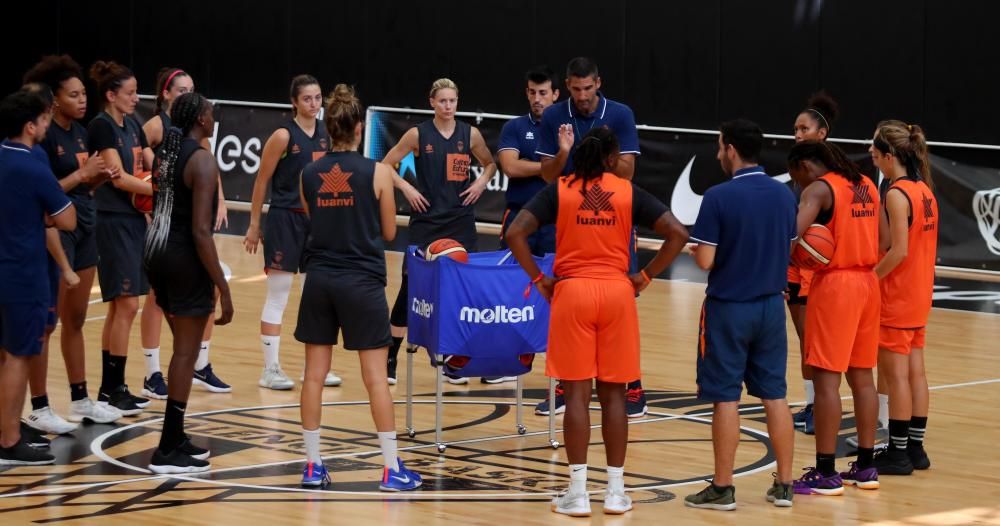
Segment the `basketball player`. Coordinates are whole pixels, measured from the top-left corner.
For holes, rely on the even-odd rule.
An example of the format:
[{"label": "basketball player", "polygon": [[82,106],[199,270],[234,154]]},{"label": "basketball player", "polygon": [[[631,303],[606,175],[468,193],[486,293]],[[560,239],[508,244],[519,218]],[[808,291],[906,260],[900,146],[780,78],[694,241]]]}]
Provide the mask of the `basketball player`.
[{"label": "basketball player", "polygon": [[780,507],[791,507],[793,498],[792,461],[794,446],[794,430],[786,398],[787,335],[783,299],[791,244],[797,237],[795,199],[789,188],[769,178],[758,162],[765,137],[758,125],[744,118],[721,124],[717,159],[732,180],[709,189],[705,194],[691,238],[697,244],[693,254],[699,267],[710,272],[701,318],[697,370],[698,398],[713,403],[712,436],[715,463],[713,480],[703,491],[685,497],[685,505],[703,509],[732,510],[736,508],[733,466],[740,435],[739,403],[744,382],[749,394],[760,398],[766,412],[768,432],[774,449],[778,468],[765,499]]},{"label": "basketball player", "polygon": [[[788,309],[799,340],[801,363],[801,371],[806,399],[806,406],[793,416],[794,425],[808,435],[814,434],[813,408],[815,393],[811,370],[804,360],[804,341],[805,311],[812,271],[801,269],[793,264],[789,264],[787,272],[788,290]],[[810,96],[805,107],[797,116],[794,123],[794,135],[796,143],[807,141],[826,141],[839,114],[839,108],[835,100],[823,91]],[[802,189],[796,185],[794,189],[797,197]]]},{"label": "basketball player", "polygon": [[173,351],[168,372],[170,381],[161,436],[148,468],[155,473],[194,473],[209,470],[209,451],[192,444],[184,431],[184,418],[204,328],[215,309],[215,289],[220,291],[222,312],[216,324],[227,325],[233,317],[233,307],[229,289],[219,262],[212,236],[218,198],[218,168],[214,157],[199,144],[214,132],[213,105],[199,93],[191,92],[178,97],[172,106],[173,126],[167,129],[156,162],[153,218],[145,242],[144,260],[158,304],[164,313],[173,336]]},{"label": "basketball player", "polygon": [[[271,192],[270,206],[263,232],[265,268],[267,276],[267,293],[261,316],[261,344],[264,357],[264,367],[258,385],[273,390],[288,390],[294,388],[294,383],[281,368],[279,358],[282,319],[295,273],[300,272],[309,221],[300,204],[299,176],[303,168],[310,162],[323,156],[330,146],[326,128],[316,119],[322,108],[322,92],[318,81],[312,75],[298,75],[292,79],[289,96],[293,107],[293,118],[274,131],[265,143],[261,158],[260,169],[254,185],[249,225],[244,242],[247,251],[254,255],[261,240],[260,219],[265,196],[269,187]],[[338,386],[343,381],[330,370],[323,384],[327,386]]]},{"label": "basketball player", "polygon": [[[640,154],[637,131],[633,112],[628,106],[608,99],[600,92],[601,82],[597,64],[587,57],[578,57],[571,60],[567,66],[565,84],[570,96],[564,103],[555,104],[546,109],[543,113],[536,153],[540,156],[542,177],[551,182],[561,175],[574,173],[573,153],[581,140],[592,128],[607,127],[616,135],[621,147],[617,163],[610,171],[627,180],[631,180],[634,173],[636,156]],[[648,410],[641,380],[637,378],[627,386],[627,413],[630,418],[641,418]],[[575,132],[573,147],[566,153],[559,151],[558,133],[562,125],[570,125]],[[544,400],[536,406],[535,413],[539,415],[548,415],[550,400]],[[556,391],[555,413],[562,412],[562,386],[558,385]],[[631,251],[630,270],[637,271],[635,256],[634,232]]]},{"label": "basketball player", "polygon": [[[506,209],[503,216],[500,238],[502,248],[507,248],[503,234],[525,203],[548,183],[541,176],[541,166],[536,149],[542,114],[545,109],[555,103],[559,96],[556,74],[549,67],[541,66],[526,73],[526,94],[530,109],[529,113],[509,121],[502,128],[497,154],[500,167],[509,179],[506,194]],[[532,254],[540,257],[555,251],[555,231],[553,225],[544,225],[528,239]],[[491,384],[517,380],[516,377],[483,377],[481,382]]]},{"label": "basketball player", "polygon": [[[394,179],[395,187],[401,190],[411,207],[408,231],[410,245],[425,246],[439,239],[450,238],[462,244],[469,253],[476,250],[476,234],[474,207],[498,168],[478,128],[454,119],[458,106],[458,87],[451,79],[443,78],[433,82],[429,95],[429,102],[434,111],[434,117],[408,130],[386,155],[382,162],[393,167],[411,152],[415,158],[417,189],[401,177]],[[387,363],[388,376],[390,385],[396,384],[396,368],[398,352],[406,332],[408,307],[407,300],[408,279],[404,257],[401,285],[391,313],[392,340]],[[471,159],[473,155],[483,167],[483,173],[473,182],[470,177]],[[466,384],[468,379],[445,373],[448,381],[454,384]]]},{"label": "basketball player", "polygon": [[31,446],[27,437],[22,435],[20,415],[24,400],[30,363],[39,357],[51,300],[50,281],[48,273],[45,226],[50,225],[64,231],[73,231],[76,227],[75,208],[57,182],[48,166],[32,153],[33,147],[43,140],[51,118],[51,106],[37,93],[22,90],[6,97],[0,103],[0,136],[7,140],[0,147],[0,211],[0,244],[5,248],[0,255],[0,465],[37,465],[54,463],[54,457]]},{"label": "basketball player", "polygon": [[[670,214],[666,206],[629,181],[610,172],[619,163],[620,147],[613,131],[600,126],[589,131],[573,151],[574,172],[541,190],[518,214],[506,235],[511,250],[543,297],[551,301],[551,311],[546,375],[563,381],[566,403],[564,429],[571,481],[569,490],[552,500],[551,511],[574,516],[590,516],[590,501],[587,492],[587,451],[590,440],[590,404],[593,380],[597,380],[597,391],[602,410],[602,432],[606,450],[608,482],[603,512],[620,515],[632,509],[631,499],[624,491],[623,473],[628,437],[628,426],[625,411],[625,384],[639,378],[639,331],[635,295],[674,260],[688,238],[686,229]],[[665,239],[654,259],[642,271],[629,275],[629,247],[634,223],[650,226]],[[532,256],[527,239],[542,224],[556,224],[556,258],[552,276],[544,276]],[[571,124],[559,127],[558,154],[565,159],[577,141]]]},{"label": "basketball player", "polygon": [[879,124],[869,151],[876,166],[892,182],[884,198],[882,236],[890,245],[874,270],[880,279],[882,303],[879,336],[879,376],[887,381],[889,393],[889,448],[875,457],[874,464],[880,475],[908,475],[915,469],[929,469],[930,461],[923,447],[929,404],[929,393],[924,363],[924,346],[927,321],[932,301],[939,217],[937,203],[931,188],[931,172],[925,136],[921,127],[897,121],[887,121]]},{"label": "basketball player", "polygon": [[110,304],[102,336],[104,371],[98,401],[116,407],[124,416],[136,416],[150,403],[148,399],[133,396],[125,383],[125,368],[131,328],[139,307],[138,297],[148,293],[149,287],[141,256],[147,225],[147,218],[134,207],[130,199],[131,194],[152,195],[152,185],[142,178],[152,167],[153,155],[141,127],[132,115],[138,102],[137,81],[131,70],[115,62],[98,61],[90,67],[90,76],[97,87],[103,110],[91,121],[87,129],[88,149],[92,155],[99,155],[109,168],[118,170],[119,174],[108,183],[97,187],[95,194],[98,214],[97,229],[98,263],[98,276],[103,300]]},{"label": "basketball player", "polygon": [[386,275],[383,240],[392,241],[396,232],[393,182],[397,174],[389,166],[365,158],[357,152],[361,139],[365,112],[351,87],[339,83],[330,96],[324,119],[333,149],[303,170],[301,178],[301,203],[311,217],[305,265],[308,276],[301,303],[295,337],[306,345],[306,376],[301,395],[301,414],[307,461],[302,480],[303,486],[322,486],[330,481],[320,453],[320,429],[322,410],[322,381],[331,364],[332,346],[338,343],[338,332],[343,332],[345,349],[357,351],[384,462],[380,485],[383,491],[414,490],[422,484],[421,477],[406,468],[398,458],[393,405],[385,368],[391,338],[385,293]]},{"label": "basketball player", "polygon": [[[112,423],[122,416],[116,409],[96,404],[89,396],[86,384],[86,364],[82,326],[85,321],[97,263],[97,249],[95,233],[96,214],[91,190],[114,175],[100,156],[88,156],[86,130],[76,121],[85,115],[87,102],[82,72],[78,64],[68,55],[45,57],[24,75],[25,84],[42,84],[54,97],[52,122],[41,145],[46,161],[77,210],[77,229],[65,233],[49,227],[46,232],[50,255],[59,261],[64,279],[55,281],[53,301],[62,324],[61,347],[70,387],[71,399],[69,420],[77,422],[85,420],[98,423]],[[32,364],[30,384],[32,388],[32,412],[25,421],[39,431],[56,434],[71,432],[77,426],[64,420],[50,408],[46,392],[47,374],[47,351],[50,332],[47,328],[42,356]],[[53,318],[50,330],[56,325]]]},{"label": "basketball player", "polygon": [[[806,363],[813,368],[816,396],[814,410],[816,437],[816,465],[794,483],[794,492],[801,494],[837,495],[843,494],[843,483],[853,484],[863,489],[879,488],[878,473],[872,464],[878,403],[872,373],[877,357],[880,298],[877,278],[873,270],[878,260],[878,215],[879,199],[877,189],[837,147],[828,143],[807,141],[795,145],[789,154],[788,163],[792,174],[807,172],[818,179],[802,191],[797,219],[799,237],[815,223],[826,225],[833,237],[835,250],[829,264],[814,273],[806,317]],[[837,437],[841,420],[840,381],[845,372],[852,392],[859,439],[858,457],[847,472],[838,474],[835,468]]]},{"label": "basketball player", "polygon": [[[165,133],[173,125],[169,114],[173,103],[179,96],[194,91],[193,79],[184,71],[178,68],[161,68],[157,76],[156,114],[142,126],[151,149],[158,155]],[[140,323],[142,346],[147,371],[143,383],[142,395],[157,399],[167,399],[167,385],[160,369],[159,346],[163,317],[162,312],[157,305],[155,290],[151,290],[145,301]],[[198,358],[195,366],[194,383],[203,387],[210,392],[221,393],[231,392],[231,386],[222,381],[213,371],[208,356],[212,331],[214,324],[206,323]],[[223,223],[228,222],[220,175],[217,200],[217,213],[215,219],[215,230],[220,229]],[[209,136],[202,141],[202,147],[210,151]]]}]

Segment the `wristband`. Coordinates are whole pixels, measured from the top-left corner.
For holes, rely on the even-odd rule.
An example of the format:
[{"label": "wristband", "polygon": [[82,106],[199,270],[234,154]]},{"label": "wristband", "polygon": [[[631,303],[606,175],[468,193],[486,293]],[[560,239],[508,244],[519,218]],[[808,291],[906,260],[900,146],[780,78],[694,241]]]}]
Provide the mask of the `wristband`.
[{"label": "wristband", "polygon": [[541,281],[544,277],[544,273],[540,272],[536,277],[531,280],[531,281],[526,287],[524,291],[524,299],[529,297],[532,286],[536,284]]},{"label": "wristband", "polygon": [[651,282],[651,279],[645,270],[646,269],[641,269],[640,272],[644,279],[647,284]]}]

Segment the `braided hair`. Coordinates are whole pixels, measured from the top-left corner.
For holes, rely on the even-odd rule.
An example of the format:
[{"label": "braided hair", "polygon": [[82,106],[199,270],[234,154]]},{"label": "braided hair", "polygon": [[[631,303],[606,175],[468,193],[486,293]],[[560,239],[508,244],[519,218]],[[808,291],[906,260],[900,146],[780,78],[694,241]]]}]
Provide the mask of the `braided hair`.
[{"label": "braided hair", "polygon": [[573,154],[573,161],[575,172],[571,176],[570,184],[577,180],[581,180],[583,184],[581,192],[586,197],[588,181],[598,178],[609,169],[607,165],[609,158],[619,152],[619,143],[615,134],[606,127],[593,128],[587,133]]},{"label": "braided hair", "polygon": [[197,119],[206,109],[210,103],[204,96],[192,91],[177,98],[171,108],[171,116],[173,124],[166,132],[161,149],[157,158],[158,163],[153,180],[157,193],[152,221],[147,231],[144,255],[144,261],[148,264],[165,249],[169,235],[176,188],[182,183],[182,174],[176,174],[176,166],[183,139],[188,136],[197,123]]},{"label": "braided hair", "polygon": [[789,153],[787,161],[790,167],[797,167],[806,161],[818,162],[830,171],[837,173],[849,180],[852,184],[857,185],[862,182],[863,177],[857,165],[836,145],[828,142],[804,141],[794,145]]}]

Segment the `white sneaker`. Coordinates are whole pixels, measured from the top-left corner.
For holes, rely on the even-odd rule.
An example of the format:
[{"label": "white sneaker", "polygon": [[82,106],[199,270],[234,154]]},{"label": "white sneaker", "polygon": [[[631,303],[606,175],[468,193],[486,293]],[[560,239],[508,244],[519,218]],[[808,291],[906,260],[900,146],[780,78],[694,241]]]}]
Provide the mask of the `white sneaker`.
[{"label": "white sneaker", "polygon": [[605,498],[603,510],[605,514],[624,514],[632,509],[632,499],[623,491],[612,491],[608,489],[605,494]]},{"label": "white sneaker", "polygon": [[39,431],[49,434],[61,435],[69,433],[77,429],[78,425],[69,422],[53,412],[49,406],[44,408],[32,411],[30,415],[26,418],[27,425]]},{"label": "white sneaker", "polygon": [[443,373],[445,380],[449,383],[455,385],[465,385],[469,383],[469,379],[465,377],[453,376],[447,373]]},{"label": "white sneaker", "polygon": [[272,366],[265,368],[258,383],[260,387],[264,387],[274,390],[289,390],[294,388],[294,382],[282,371],[280,365],[276,364]]},{"label": "white sneaker", "polygon": [[86,420],[98,424],[107,424],[115,422],[123,416],[121,412],[116,408],[107,404],[98,404],[89,398],[73,401],[70,403],[70,412],[67,419],[76,422],[82,422]]},{"label": "white sneaker", "polygon": [[551,504],[551,511],[558,513],[576,517],[589,517],[591,514],[591,509],[589,495],[585,492],[574,493],[568,490],[553,498]]},{"label": "white sneaker", "polygon": [[[342,385],[342,378],[338,376],[331,370],[327,374],[324,380],[324,387],[334,387]],[[304,373],[300,377],[300,383],[304,383]]]}]

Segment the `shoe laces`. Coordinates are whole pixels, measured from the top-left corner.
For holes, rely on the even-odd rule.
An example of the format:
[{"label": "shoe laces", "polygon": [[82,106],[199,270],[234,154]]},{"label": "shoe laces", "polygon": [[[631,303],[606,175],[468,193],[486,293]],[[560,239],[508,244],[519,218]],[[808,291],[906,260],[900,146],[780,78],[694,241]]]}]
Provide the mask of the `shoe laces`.
[{"label": "shoe laces", "polygon": [[823,475],[820,473],[816,467],[810,466],[802,469],[806,472],[799,480],[803,482],[817,481],[822,479]]},{"label": "shoe laces", "polygon": [[641,401],[641,400],[645,391],[641,388],[627,389],[626,397],[627,401],[635,403]]}]

